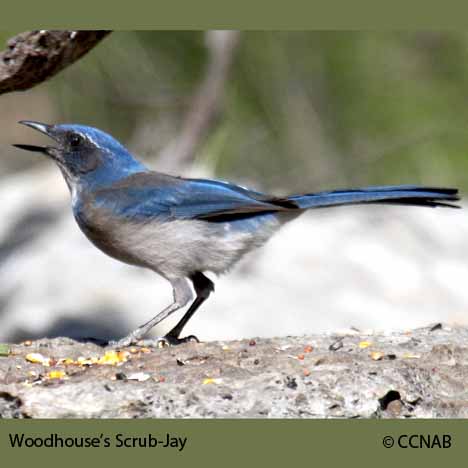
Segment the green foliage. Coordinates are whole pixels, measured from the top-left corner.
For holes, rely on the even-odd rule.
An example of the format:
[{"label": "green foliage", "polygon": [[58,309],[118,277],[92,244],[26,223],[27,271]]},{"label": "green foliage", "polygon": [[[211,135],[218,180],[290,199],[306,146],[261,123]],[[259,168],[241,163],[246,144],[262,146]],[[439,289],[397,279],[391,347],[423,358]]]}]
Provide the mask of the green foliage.
[{"label": "green foliage", "polygon": [[[419,183],[468,187],[468,34],[464,32],[318,32],[244,32],[227,87],[222,116],[200,151],[198,159],[213,165],[218,176],[251,182],[276,191],[317,190],[325,187],[393,183]],[[202,32],[115,32],[85,58],[42,86],[50,94],[60,120],[86,123],[104,128],[117,136],[146,158],[154,157],[177,135],[193,94],[205,71],[209,59]],[[145,133],[137,133],[143,125],[150,129]]]},{"label": "green foliage", "polygon": [[7,344],[4,344],[0,343],[0,357],[7,357],[10,353],[11,350]]}]

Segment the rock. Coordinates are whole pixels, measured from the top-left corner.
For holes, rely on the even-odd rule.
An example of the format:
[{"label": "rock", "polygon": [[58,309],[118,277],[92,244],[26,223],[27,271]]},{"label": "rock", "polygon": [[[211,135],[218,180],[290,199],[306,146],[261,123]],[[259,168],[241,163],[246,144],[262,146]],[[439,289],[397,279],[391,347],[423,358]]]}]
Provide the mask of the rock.
[{"label": "rock", "polygon": [[[97,364],[98,359],[110,351],[91,343],[82,343],[66,338],[44,339],[23,345],[11,345],[12,355],[0,359],[0,417],[13,418],[203,418],[207,417],[252,418],[396,418],[468,418],[466,387],[468,376],[468,328],[458,327],[451,328],[444,325],[441,329],[420,328],[410,332],[329,334],[265,339],[255,338],[256,346],[249,346],[249,340],[226,342],[189,343],[171,348],[156,349],[126,348],[118,365]],[[39,353],[49,358],[51,366],[28,362],[26,357],[29,353]],[[393,359],[373,360],[370,353],[377,350]],[[343,348],[332,352],[329,346],[338,339],[342,338]],[[117,375],[131,376],[145,375],[144,379],[117,378]],[[79,365],[80,357],[96,363]],[[359,344],[363,342],[371,343],[364,348]]]}]

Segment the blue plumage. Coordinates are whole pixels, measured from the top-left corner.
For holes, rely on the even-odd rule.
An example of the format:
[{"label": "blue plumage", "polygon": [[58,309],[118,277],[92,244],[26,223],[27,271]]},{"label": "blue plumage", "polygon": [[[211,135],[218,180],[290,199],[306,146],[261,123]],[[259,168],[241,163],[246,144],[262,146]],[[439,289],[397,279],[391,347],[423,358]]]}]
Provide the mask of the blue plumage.
[{"label": "blue plumage", "polygon": [[139,172],[95,192],[95,199],[97,204],[110,205],[120,215],[144,219],[156,216],[166,219],[200,219],[211,220],[241,217],[254,217],[261,213],[268,213],[352,204],[391,202],[433,206],[441,205],[448,200],[454,200],[456,189],[422,188],[415,186],[369,187],[364,189],[344,190],[297,195],[284,198],[270,197],[232,184],[209,180],[175,178],[151,172]]},{"label": "blue plumage", "polygon": [[408,204],[420,206],[445,206],[447,201],[452,201],[456,200],[457,189],[452,189],[432,188],[404,185],[400,186],[373,187],[351,190],[339,190],[330,192],[326,192],[293,196],[287,199],[296,202],[301,209],[321,208],[324,207],[354,204],[377,203],[385,203]]},{"label": "blue plumage", "polygon": [[277,209],[272,205],[255,198],[256,192],[251,192],[232,185],[200,180],[182,179],[168,176],[164,177],[154,172],[140,172],[94,192],[96,203],[113,207],[114,211],[123,216],[142,218],[151,218],[155,216],[167,219],[195,219],[207,217],[211,214],[217,214],[240,211],[254,212]]},{"label": "blue plumage", "polygon": [[227,270],[246,253],[262,244],[285,223],[308,209],[354,204],[383,203],[423,206],[455,206],[449,203],[458,200],[456,189],[409,186],[390,186],[343,190],[279,197],[267,195],[226,182],[201,179],[185,179],[151,171],[133,157],[129,151],[112,137],[97,129],[80,125],[48,125],[24,120],[22,123],[46,134],[56,142],[57,146],[42,147],[27,145],[15,145],[21,148],[46,154],[57,163],[71,191],[73,212],[80,228],[95,245],[107,254],[124,262],[152,269],[170,281],[174,292],[174,302],[148,322],[117,343],[121,346],[137,342],[156,324],[192,300],[191,282],[197,295],[182,319],[163,339],[173,344],[185,341],[178,336],[188,320],[214,289],[214,284],[202,273],[209,271],[220,273]]}]

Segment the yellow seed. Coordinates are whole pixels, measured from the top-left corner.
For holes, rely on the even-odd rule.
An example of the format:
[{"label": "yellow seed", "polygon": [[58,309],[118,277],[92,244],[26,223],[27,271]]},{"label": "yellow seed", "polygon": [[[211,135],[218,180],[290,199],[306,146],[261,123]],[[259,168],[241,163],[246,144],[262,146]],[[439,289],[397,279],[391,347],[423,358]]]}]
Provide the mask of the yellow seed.
[{"label": "yellow seed", "polygon": [[44,366],[50,366],[51,359],[42,355],[39,353],[31,353],[26,355],[25,359],[28,361],[32,363],[38,363],[43,365]]},{"label": "yellow seed", "polygon": [[60,362],[64,364],[65,365],[69,365],[74,364],[77,362],[70,358],[65,358],[60,361]]},{"label": "yellow seed", "polygon": [[418,359],[422,356],[418,354],[405,353],[403,356],[403,358],[408,359]]},{"label": "yellow seed", "polygon": [[100,359],[96,360],[96,363],[100,364],[109,365],[115,365],[121,363],[126,362],[130,353],[127,351],[107,351]]},{"label": "yellow seed", "polygon": [[51,379],[62,379],[66,378],[66,373],[62,371],[58,370],[54,370],[56,371],[50,371],[47,375],[48,378]]},{"label": "yellow seed", "polygon": [[360,347],[358,348],[364,349],[369,347],[373,344],[371,342],[367,341],[361,341],[358,346]]},{"label": "yellow seed", "polygon": [[376,352],[371,352],[370,355],[373,360],[381,360],[383,357],[384,355],[385,354],[379,351],[374,351]]},{"label": "yellow seed", "polygon": [[203,385],[212,384],[218,384],[222,382],[222,379],[220,378],[205,378],[203,381]]}]

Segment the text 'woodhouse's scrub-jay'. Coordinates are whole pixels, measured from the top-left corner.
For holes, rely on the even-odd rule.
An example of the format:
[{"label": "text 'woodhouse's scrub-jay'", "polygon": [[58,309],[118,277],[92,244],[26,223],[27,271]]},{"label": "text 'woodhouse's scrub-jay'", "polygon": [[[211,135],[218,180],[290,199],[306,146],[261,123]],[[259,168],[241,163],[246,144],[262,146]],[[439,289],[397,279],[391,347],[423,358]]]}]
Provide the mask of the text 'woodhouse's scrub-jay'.
[{"label": "text 'woodhouse's scrub-jay'", "polygon": [[30,121],[19,122],[41,132],[56,142],[55,146],[14,145],[19,148],[45,154],[55,161],[62,173],[71,193],[73,214],[80,228],[93,244],[108,255],[129,264],[148,268],[160,274],[170,282],[173,288],[174,301],[153,318],[113,345],[125,346],[139,342],[153,327],[174,312],[188,304],[193,298],[191,282],[197,295],[184,316],[162,340],[169,344],[177,344],[194,337],[179,338],[183,328],[198,308],[215,288],[212,282],[203,272],[223,273],[235,264],[244,254],[262,245],[285,223],[295,218],[307,209],[356,204],[393,204],[435,207],[440,206],[456,206],[446,202],[458,201],[457,189],[410,186],[390,186],[343,190],[278,197],[264,194],[222,181],[175,177],[150,170],[132,156],[129,151],[111,136],[95,128],[75,124],[53,125]]}]

